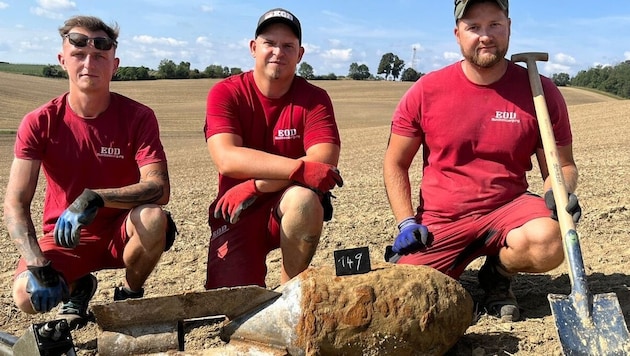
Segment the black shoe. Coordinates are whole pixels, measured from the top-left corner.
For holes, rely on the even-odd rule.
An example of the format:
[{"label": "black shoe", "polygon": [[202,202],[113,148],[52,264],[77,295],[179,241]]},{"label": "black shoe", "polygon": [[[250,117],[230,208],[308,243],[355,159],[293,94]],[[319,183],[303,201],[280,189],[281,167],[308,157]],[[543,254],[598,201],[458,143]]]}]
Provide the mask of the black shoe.
[{"label": "black shoe", "polygon": [[88,311],[88,304],[96,292],[98,283],[96,277],[91,274],[88,274],[76,281],[74,289],[70,295],[69,301],[62,304],[58,312],[57,316],[66,320],[69,326],[72,330],[81,328],[86,325],[88,321],[93,320],[93,314]]},{"label": "black shoe", "polygon": [[484,305],[488,313],[500,318],[504,322],[510,322],[517,321],[520,317],[520,311],[515,297],[511,289],[511,282],[513,277],[502,274],[498,269],[499,261],[498,256],[487,256],[484,264],[480,269],[478,273],[478,278],[480,286],[485,292],[484,301]]},{"label": "black shoe", "polygon": [[128,299],[138,299],[143,297],[144,293],[144,289],[142,287],[141,290],[136,292],[132,291],[127,288],[123,287],[116,287],[114,291],[114,301],[120,301]]}]

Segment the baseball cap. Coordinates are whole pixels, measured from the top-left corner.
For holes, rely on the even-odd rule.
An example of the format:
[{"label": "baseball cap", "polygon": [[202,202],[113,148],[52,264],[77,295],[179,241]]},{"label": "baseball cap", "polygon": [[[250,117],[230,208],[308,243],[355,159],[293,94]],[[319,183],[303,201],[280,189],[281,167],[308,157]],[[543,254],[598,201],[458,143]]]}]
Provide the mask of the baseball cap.
[{"label": "baseball cap", "polygon": [[255,38],[259,35],[262,29],[266,26],[272,23],[276,23],[280,22],[285,24],[289,26],[297,37],[301,45],[302,36],[301,27],[300,22],[297,17],[287,10],[280,8],[276,8],[268,11],[263,14],[259,19],[256,29],[255,34]]},{"label": "baseball cap", "polygon": [[[455,16],[455,20],[461,19],[463,16],[466,10],[470,4],[475,2],[475,0],[455,0],[454,4],[455,4],[454,14]],[[500,8],[507,13],[509,7],[508,0],[494,0]]]}]

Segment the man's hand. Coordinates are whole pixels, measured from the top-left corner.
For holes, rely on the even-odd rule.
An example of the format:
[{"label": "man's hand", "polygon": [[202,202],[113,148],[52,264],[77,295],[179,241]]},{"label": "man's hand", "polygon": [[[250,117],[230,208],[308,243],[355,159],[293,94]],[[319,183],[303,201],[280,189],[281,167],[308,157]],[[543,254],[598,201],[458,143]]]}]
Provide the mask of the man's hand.
[{"label": "man's hand", "polygon": [[426,226],[417,223],[414,217],[408,217],[399,224],[398,225],[399,233],[394,242],[392,248],[392,252],[402,255],[408,254],[420,250],[429,246],[432,242],[431,234],[429,232]]},{"label": "man's hand", "polygon": [[214,212],[214,218],[222,218],[232,224],[235,224],[238,220],[240,215],[243,211],[254,203],[258,196],[263,195],[256,187],[254,179],[250,179],[229,189],[219,200],[216,205]]},{"label": "man's hand", "polygon": [[58,273],[51,265],[50,261],[44,266],[28,266],[26,291],[30,294],[30,301],[35,311],[40,312],[48,312],[63,300],[68,300],[69,296],[69,290],[64,280],[60,277]]},{"label": "man's hand", "polygon": [[81,195],[61,214],[56,223],[54,230],[54,235],[55,243],[59,246],[70,248],[74,248],[79,244],[80,238],[80,231],[82,227],[91,223],[96,216],[98,209],[104,206],[104,202],[101,196],[89,189],[85,189]]},{"label": "man's hand", "polygon": [[[566,211],[572,216],[573,221],[577,224],[581,218],[582,212],[578,199],[576,195],[572,193],[568,193],[568,202],[566,207]],[[552,190],[548,190],[544,196],[545,203],[547,208],[551,210],[551,218],[558,221],[557,210],[554,195]]]},{"label": "man's hand", "polygon": [[300,183],[306,186],[317,190],[323,193],[325,193],[332,189],[337,185],[342,188],[343,184],[343,181],[339,171],[336,167],[325,163],[300,160],[300,165],[290,174],[289,179]]}]

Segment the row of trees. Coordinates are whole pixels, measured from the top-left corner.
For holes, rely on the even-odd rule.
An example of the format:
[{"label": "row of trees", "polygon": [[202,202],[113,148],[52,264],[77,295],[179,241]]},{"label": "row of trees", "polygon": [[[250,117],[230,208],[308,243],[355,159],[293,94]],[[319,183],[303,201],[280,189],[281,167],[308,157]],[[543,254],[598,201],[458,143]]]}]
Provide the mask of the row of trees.
[{"label": "row of trees", "polygon": [[[557,86],[578,86],[591,88],[607,92],[625,98],[630,98],[630,60],[614,66],[599,66],[581,71],[573,79],[566,73],[557,73],[550,76]],[[146,67],[120,67],[113,80],[184,79],[211,78],[224,78],[241,73],[241,68],[216,65],[210,65],[202,71],[191,69],[190,63],[183,61],[176,65],[172,60],[162,59],[156,71]],[[393,53],[387,53],[382,56],[376,74],[382,77],[372,75],[367,65],[355,62],[350,64],[347,77],[354,80],[387,80],[416,81],[424,74],[410,67],[405,68],[405,62]],[[305,61],[298,66],[297,74],[309,80],[336,80],[340,78],[333,73],[325,75],[315,75],[313,67]],[[58,65],[48,65],[43,68],[43,75],[47,77],[67,77],[65,71]]]},{"label": "row of trees", "polygon": [[[210,65],[202,71],[191,69],[191,63],[183,61],[178,64],[168,59],[163,59],[158,66],[157,71],[143,66],[139,67],[120,67],[113,80],[141,80],[164,79],[188,79],[211,78],[223,78],[242,73],[242,68],[214,65]],[[385,78],[372,75],[367,65],[354,62],[350,65],[347,77],[356,80],[391,80],[416,81],[422,74],[409,67],[402,71],[406,63],[393,53],[388,53],[382,56],[377,72],[378,76],[383,74]],[[302,62],[298,68],[297,74],[309,80],[335,80],[340,78],[332,72],[326,75],[315,75],[313,67],[306,62]],[[48,65],[43,70],[43,75],[47,77],[66,77],[66,73],[57,65]]]},{"label": "row of trees", "polygon": [[575,77],[571,78],[568,83],[573,86],[577,86],[591,88],[610,93],[625,98],[630,98],[630,59],[614,66],[599,66],[578,72]]}]

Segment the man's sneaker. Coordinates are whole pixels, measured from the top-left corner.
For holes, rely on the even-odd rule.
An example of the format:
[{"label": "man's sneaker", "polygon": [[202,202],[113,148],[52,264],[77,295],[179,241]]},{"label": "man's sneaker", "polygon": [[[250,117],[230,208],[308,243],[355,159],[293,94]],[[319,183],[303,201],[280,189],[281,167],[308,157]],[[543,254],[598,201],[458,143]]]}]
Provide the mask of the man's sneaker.
[{"label": "man's sneaker", "polygon": [[76,281],[74,289],[70,295],[69,301],[62,304],[58,312],[57,316],[66,320],[71,330],[82,328],[87,322],[93,319],[93,314],[87,311],[89,302],[96,292],[98,283],[96,277],[91,274],[88,274]]},{"label": "man's sneaker", "polygon": [[129,299],[135,299],[142,298],[144,294],[144,290],[142,287],[141,290],[136,292],[132,291],[127,288],[123,287],[116,287],[114,291],[114,301],[119,301]]},{"label": "man's sneaker", "polygon": [[514,276],[508,276],[506,272],[501,269],[498,256],[487,256],[484,264],[480,269],[478,273],[478,278],[480,286],[485,292],[484,301],[484,305],[488,313],[500,318],[504,322],[510,322],[517,321],[520,317],[520,311],[515,297],[511,289],[511,282]]}]

